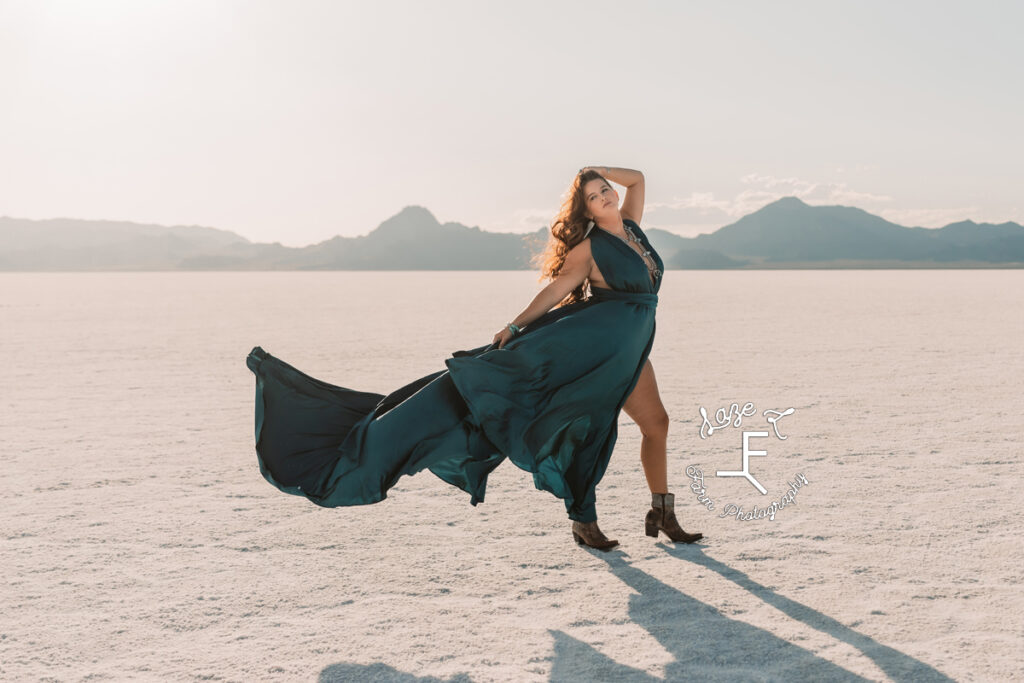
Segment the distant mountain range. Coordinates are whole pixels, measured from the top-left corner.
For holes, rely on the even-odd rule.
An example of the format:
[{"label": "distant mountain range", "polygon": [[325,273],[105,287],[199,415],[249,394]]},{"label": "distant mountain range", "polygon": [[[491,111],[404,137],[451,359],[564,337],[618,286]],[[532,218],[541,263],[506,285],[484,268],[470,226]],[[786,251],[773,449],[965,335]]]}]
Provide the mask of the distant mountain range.
[{"label": "distant mountain range", "polygon": [[[217,270],[502,270],[531,269],[530,256],[544,247],[550,229],[545,226],[529,234],[492,233],[453,222],[440,224],[426,208],[408,206],[363,237],[336,237],[310,246],[294,248],[275,243],[254,243],[232,232],[200,226],[164,226],[122,222],[67,219],[32,220],[0,217],[0,271]],[[890,268],[957,268],[1024,267],[1024,226],[1011,222],[992,224],[963,221],[935,229],[900,226],[857,208],[841,206],[811,206],[794,197],[784,197],[710,234],[689,238],[644,225],[644,230],[669,269]]]}]

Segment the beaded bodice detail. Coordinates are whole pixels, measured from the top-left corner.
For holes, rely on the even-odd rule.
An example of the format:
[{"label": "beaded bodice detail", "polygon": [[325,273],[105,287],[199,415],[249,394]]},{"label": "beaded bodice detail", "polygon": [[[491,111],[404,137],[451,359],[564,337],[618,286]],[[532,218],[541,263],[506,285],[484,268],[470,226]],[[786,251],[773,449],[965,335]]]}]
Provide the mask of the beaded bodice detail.
[{"label": "beaded bodice detail", "polygon": [[[641,257],[654,283],[663,275],[662,270],[658,268],[657,263],[651,253],[644,243],[633,231],[628,224],[624,221],[623,226],[628,238],[623,238],[616,234],[602,228],[597,228],[626,244],[627,248],[635,254]],[[643,249],[642,253],[638,252],[628,243],[635,242]],[[590,231],[596,226],[592,223],[585,236],[589,235]]]},{"label": "beaded bodice detail", "polygon": [[[629,239],[624,239],[617,235],[615,235],[618,239],[622,240],[628,244],[628,242],[636,242],[643,250],[641,257],[644,261],[651,275],[653,280],[655,280],[662,275],[662,271],[657,267],[657,264],[652,255],[650,250],[646,248],[645,244],[637,237],[628,224],[624,222],[623,225]],[[632,247],[629,248],[634,251]]]}]

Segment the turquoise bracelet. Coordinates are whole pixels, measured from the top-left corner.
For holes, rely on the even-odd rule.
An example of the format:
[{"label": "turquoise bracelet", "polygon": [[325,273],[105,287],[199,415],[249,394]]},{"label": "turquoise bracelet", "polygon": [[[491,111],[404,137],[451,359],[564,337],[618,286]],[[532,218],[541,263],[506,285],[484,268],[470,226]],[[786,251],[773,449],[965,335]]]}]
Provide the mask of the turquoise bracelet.
[{"label": "turquoise bracelet", "polygon": [[507,322],[507,327],[512,331],[513,335],[518,335],[522,329],[516,325],[511,322]]}]

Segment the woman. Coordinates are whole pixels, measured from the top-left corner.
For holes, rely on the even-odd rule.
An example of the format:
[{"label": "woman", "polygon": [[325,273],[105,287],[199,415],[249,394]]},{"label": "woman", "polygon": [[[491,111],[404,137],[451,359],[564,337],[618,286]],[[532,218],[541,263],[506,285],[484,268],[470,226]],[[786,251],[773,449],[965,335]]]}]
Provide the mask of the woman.
[{"label": "woman", "polygon": [[[322,383],[255,346],[246,363],[256,375],[256,448],[261,473],[272,485],[326,507],[366,504],[381,501],[400,476],[427,470],[470,494],[473,506],[483,501],[487,476],[505,458],[533,474],[535,487],[563,498],[576,542],[606,551],[617,544],[598,528],[594,491],[606,468],[617,437],[617,416],[622,409],[636,421],[644,435],[640,458],[654,499],[645,521],[645,533],[655,538],[661,530],[675,541],[693,542],[703,535],[683,532],[675,517],[673,495],[666,490],[666,418],[648,358],[654,340],[656,299],[664,265],[637,223],[643,205],[643,174],[629,169],[587,167],[578,173],[553,224],[548,249],[540,256],[550,282],[488,345],[456,352],[444,362],[448,369],[429,374],[385,396]],[[605,176],[628,187],[622,208]]]}]

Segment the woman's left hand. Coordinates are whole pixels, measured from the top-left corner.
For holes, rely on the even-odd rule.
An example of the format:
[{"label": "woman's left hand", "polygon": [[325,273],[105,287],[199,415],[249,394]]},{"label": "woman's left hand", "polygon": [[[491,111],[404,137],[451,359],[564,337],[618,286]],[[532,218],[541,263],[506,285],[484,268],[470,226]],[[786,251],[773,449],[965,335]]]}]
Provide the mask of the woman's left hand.
[{"label": "woman's left hand", "polygon": [[507,326],[494,336],[492,344],[498,344],[498,348],[501,349],[509,341],[516,336]]}]

